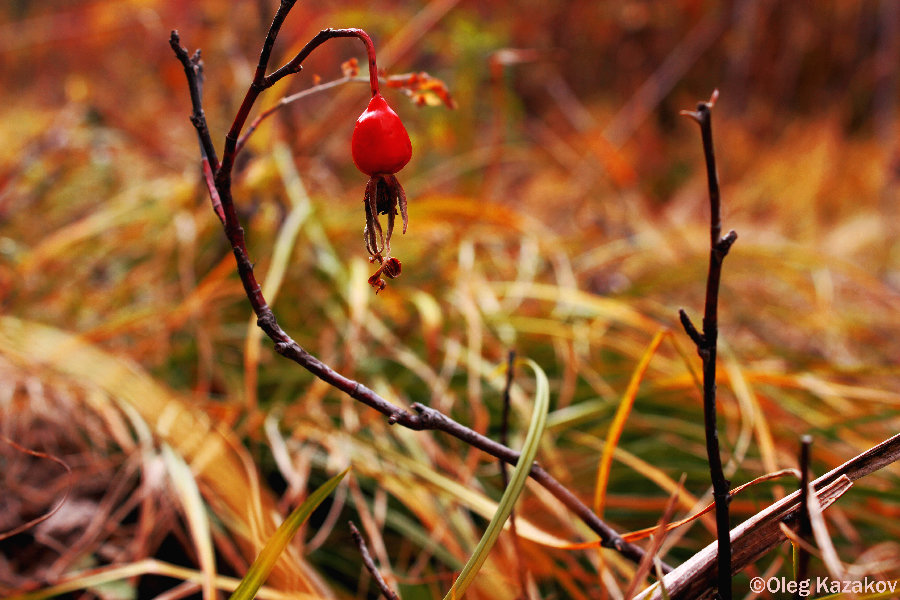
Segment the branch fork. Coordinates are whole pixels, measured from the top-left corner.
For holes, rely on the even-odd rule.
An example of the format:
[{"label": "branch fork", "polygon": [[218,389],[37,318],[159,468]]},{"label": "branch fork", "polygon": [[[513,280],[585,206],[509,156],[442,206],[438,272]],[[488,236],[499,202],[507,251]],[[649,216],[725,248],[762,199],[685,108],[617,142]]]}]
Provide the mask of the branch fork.
[{"label": "branch fork", "polygon": [[[374,47],[368,35],[361,29],[324,29],[312,38],[293,59],[269,75],[265,75],[270,57],[279,29],[296,0],[282,0],[267,34],[253,79],[225,139],[222,161],[218,160],[202,107],[202,63],[199,50],[191,56],[181,45],[177,31],[171,31],[169,43],[185,70],[192,104],[191,122],[196,130],[201,149],[201,163],[214,211],[221,221],[236,260],[239,276],[259,326],[273,342],[277,353],[293,361],[336,389],[383,414],[391,425],[397,424],[412,430],[440,430],[508,464],[515,465],[520,456],[518,452],[463,425],[437,410],[418,403],[413,404],[410,412],[388,401],[363,384],[341,374],[305,350],[281,329],[257,282],[245,243],[244,234],[232,197],[232,173],[235,157],[242,147],[240,134],[258,96],[282,78],[299,72],[306,57],[321,44],[333,38],[354,37],[364,42],[369,59],[370,83],[374,97],[378,90],[378,77]],[[566,487],[536,463],[531,467],[530,476],[545,488],[598,535],[604,547],[614,549],[637,565],[646,553],[642,548],[626,541]],[[663,572],[670,572],[672,567],[662,564]]]},{"label": "branch fork", "polygon": [[702,333],[693,323],[683,308],[679,312],[679,319],[685,331],[694,343],[703,364],[703,408],[707,453],[715,504],[718,547],[717,559],[718,571],[718,596],[723,600],[732,600],[731,582],[732,552],[729,530],[730,482],[725,478],[718,440],[716,401],[716,367],[718,324],[718,300],[722,263],[737,238],[736,232],[732,230],[721,237],[721,202],[712,135],[711,110],[718,98],[718,90],[714,90],[708,102],[699,102],[695,111],[682,111],[681,114],[694,120],[700,127],[707,172],[710,206],[710,250]]}]

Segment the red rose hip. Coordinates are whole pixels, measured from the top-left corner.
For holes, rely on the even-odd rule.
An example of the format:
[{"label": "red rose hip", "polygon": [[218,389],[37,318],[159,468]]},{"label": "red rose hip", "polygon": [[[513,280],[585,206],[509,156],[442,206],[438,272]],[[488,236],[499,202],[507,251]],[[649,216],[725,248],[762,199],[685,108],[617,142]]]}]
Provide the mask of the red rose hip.
[{"label": "red rose hip", "polygon": [[353,160],[359,170],[368,175],[398,173],[411,159],[412,148],[409,136],[399,117],[390,107],[380,93],[376,93],[358,119],[353,132],[351,146]]}]

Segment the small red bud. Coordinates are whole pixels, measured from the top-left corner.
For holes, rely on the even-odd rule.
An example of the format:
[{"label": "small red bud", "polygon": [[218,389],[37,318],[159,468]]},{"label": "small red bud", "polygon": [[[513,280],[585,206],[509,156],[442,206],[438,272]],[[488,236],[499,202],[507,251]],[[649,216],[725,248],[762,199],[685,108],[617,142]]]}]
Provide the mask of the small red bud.
[{"label": "small red bud", "polygon": [[398,115],[392,110],[381,94],[377,93],[373,96],[366,109],[357,120],[353,133],[351,146],[353,160],[359,170],[368,175],[397,173],[409,162],[412,152],[410,138]]}]

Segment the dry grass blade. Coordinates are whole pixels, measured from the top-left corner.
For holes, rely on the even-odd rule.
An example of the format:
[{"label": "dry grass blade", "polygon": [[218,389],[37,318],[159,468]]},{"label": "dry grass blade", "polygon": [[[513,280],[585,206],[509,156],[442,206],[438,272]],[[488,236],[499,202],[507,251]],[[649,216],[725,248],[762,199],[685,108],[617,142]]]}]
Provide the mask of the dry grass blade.
[{"label": "dry grass blade", "polygon": [[[771,481],[785,476],[790,475],[797,477],[799,473],[794,469],[785,469],[783,470],[766,474],[733,489],[729,493],[729,497],[733,498],[742,491],[747,488],[767,481]],[[714,509],[714,503],[710,503],[700,511],[686,518],[670,523],[666,527],[666,532],[691,522]],[[655,532],[657,528],[654,527],[623,534],[622,538],[632,542],[647,537]]]},{"label": "dry grass blade", "polygon": [[162,455],[167,467],[168,472],[182,505],[204,578],[202,583],[203,595],[205,599],[215,598],[215,584],[216,568],[215,557],[208,516],[196,481],[190,468],[181,457],[174,452],[169,445],[165,444],[162,448]]},{"label": "dry grass blade", "polygon": [[669,529],[668,525],[677,504],[686,476],[682,474],[677,488],[670,496],[653,534],[652,541],[645,556],[641,561],[624,595],[626,600],[630,600],[653,566],[654,562],[658,561],[657,555]]},{"label": "dry grass blade", "polygon": [[330,479],[317,489],[299,506],[284,521],[262,549],[238,587],[230,597],[230,600],[252,600],[275,566],[295,534],[319,505],[340,484],[350,467]]},{"label": "dry grass blade", "polygon": [[[66,578],[64,581],[39,591],[29,592],[10,596],[5,600],[44,600],[76,591],[95,587],[148,574],[159,575],[201,585],[207,576],[195,570],[153,559],[145,559],[133,563],[82,572]],[[321,600],[321,596],[296,591],[288,592],[263,587],[259,589],[256,597],[260,600]],[[235,591],[241,582],[233,577],[215,576],[216,589],[227,591]]]},{"label": "dry grass blade", "polygon": [[[794,469],[786,469],[758,477],[751,481],[731,490],[729,494],[732,498],[745,489],[764,482],[771,481],[789,475],[797,477],[799,473]],[[699,511],[689,516],[674,522],[668,522],[665,526],[665,533],[692,522],[713,510],[715,505],[711,502]],[[659,525],[653,527],[637,530],[622,534],[622,538],[627,541],[632,542],[647,538],[658,531]],[[602,547],[600,541],[594,541],[570,544],[564,547],[572,550],[579,549],[597,548]],[[681,486],[677,486],[670,492],[680,499],[684,493]]]},{"label": "dry grass blade", "polygon": [[604,501],[614,451],[618,443],[643,379],[649,366],[650,361],[666,336],[672,334],[667,330],[663,330],[656,333],[641,358],[632,375],[609,429],[597,473],[594,500],[594,512],[602,518]]},{"label": "dry grass blade", "polygon": [[71,477],[72,471],[68,464],[59,458],[50,454],[29,449],[24,447],[0,433],[0,440],[7,444],[19,452],[32,456],[36,458],[49,460],[59,465],[65,470],[68,480],[65,490],[62,496],[52,508],[47,512],[19,526],[4,532],[0,532],[0,541],[9,538],[27,530],[52,517],[66,501],[70,492],[72,486]]},{"label": "dry grass blade", "polygon": [[830,536],[823,515],[823,509],[817,496],[811,491],[807,494],[809,518],[813,535],[829,574],[833,580],[841,581],[846,579],[846,570],[841,562]]},{"label": "dry grass blade", "polygon": [[[190,467],[194,477],[207,494],[207,500],[235,537],[244,555],[252,557],[277,528],[273,518],[277,513],[274,497],[256,484],[253,464],[233,435],[217,428],[203,411],[158,383],[132,362],[111,355],[77,337],[50,327],[9,317],[0,317],[0,353],[16,362],[57,372],[88,386],[100,389],[117,402],[128,405],[144,419],[156,436],[171,445]],[[277,589],[292,589],[327,595],[327,588],[302,557],[292,550],[286,560],[279,561],[271,577],[271,586]]]}]

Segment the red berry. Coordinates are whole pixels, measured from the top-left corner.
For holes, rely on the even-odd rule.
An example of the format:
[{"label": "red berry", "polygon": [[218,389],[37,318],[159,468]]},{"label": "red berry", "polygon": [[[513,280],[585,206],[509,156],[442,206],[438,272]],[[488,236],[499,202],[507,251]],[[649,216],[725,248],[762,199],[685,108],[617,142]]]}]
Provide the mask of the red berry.
[{"label": "red berry", "polygon": [[411,158],[412,149],[409,136],[399,117],[389,106],[379,92],[373,96],[366,109],[357,120],[352,137],[352,158],[358,169],[364,173],[371,176],[378,174],[394,174],[403,168]]}]

